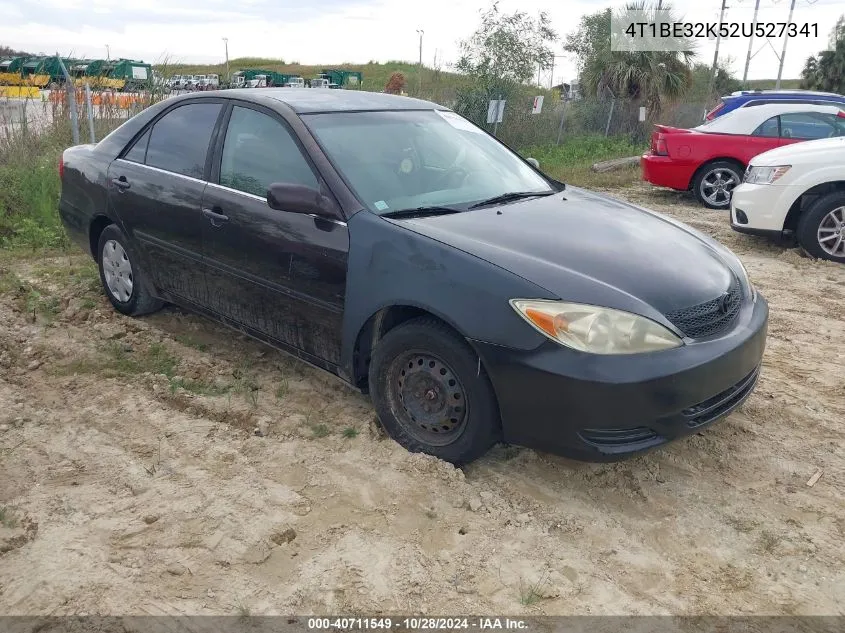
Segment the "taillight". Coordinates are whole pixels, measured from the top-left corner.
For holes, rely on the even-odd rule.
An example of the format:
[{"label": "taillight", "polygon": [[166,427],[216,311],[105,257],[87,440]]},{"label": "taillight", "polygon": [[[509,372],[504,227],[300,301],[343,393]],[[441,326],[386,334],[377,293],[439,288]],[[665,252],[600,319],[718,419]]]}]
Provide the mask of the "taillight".
[{"label": "taillight", "polygon": [[705,119],[709,121],[714,119],[717,115],[725,106],[725,102],[720,102],[720,104],[716,106],[713,110],[706,114]]},{"label": "taillight", "polygon": [[845,119],[845,111],[841,110],[839,110],[836,116],[839,118],[841,118]]},{"label": "taillight", "polygon": [[668,156],[668,150],[666,140],[662,134],[658,134],[655,145],[654,154],[658,155]]},{"label": "taillight", "polygon": [[64,164],[63,155],[61,155],[59,159],[58,168],[59,176],[61,181],[63,179],[64,169]]}]

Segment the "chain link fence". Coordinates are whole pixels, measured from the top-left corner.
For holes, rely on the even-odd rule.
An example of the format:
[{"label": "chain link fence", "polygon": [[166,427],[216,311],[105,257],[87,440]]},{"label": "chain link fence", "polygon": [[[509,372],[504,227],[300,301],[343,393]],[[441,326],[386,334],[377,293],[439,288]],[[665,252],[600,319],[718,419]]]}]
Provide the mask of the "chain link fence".
[{"label": "chain link fence", "polygon": [[519,95],[506,100],[501,123],[488,123],[488,101],[462,106],[454,103],[443,104],[455,109],[467,118],[495,135],[511,147],[519,148],[537,145],[560,144],[568,137],[587,136],[626,136],[636,143],[647,143],[655,123],[684,128],[693,127],[702,124],[707,105],[703,102],[680,102],[667,105],[657,114],[645,112],[646,121],[640,121],[640,102],[610,98],[604,99],[586,98],[567,100],[546,96],[540,112],[534,113],[534,97]]},{"label": "chain link fence", "polygon": [[[563,100],[546,92],[539,112],[534,112],[535,96],[526,91],[506,97],[501,123],[488,123],[489,99],[484,95],[442,98],[438,102],[453,109],[499,138],[508,145],[517,149],[531,146],[560,144],[568,138],[583,136],[628,137],[633,143],[648,143],[654,123],[686,128],[701,124],[708,105],[703,102],[680,102],[666,105],[659,114],[645,112],[647,121],[640,121],[640,103],[631,100],[586,98]],[[106,90],[87,90],[81,88],[43,91],[38,99],[4,100],[0,112],[0,137],[23,128],[35,133],[63,119],[73,128],[74,142],[96,142],[120,123],[155,102],[172,95],[149,93],[116,93]]]}]

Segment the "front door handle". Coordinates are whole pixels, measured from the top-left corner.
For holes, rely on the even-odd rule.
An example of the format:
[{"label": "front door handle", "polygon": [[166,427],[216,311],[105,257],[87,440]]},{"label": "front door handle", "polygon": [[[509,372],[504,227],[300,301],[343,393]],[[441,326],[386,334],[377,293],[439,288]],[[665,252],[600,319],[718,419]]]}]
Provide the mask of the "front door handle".
[{"label": "front door handle", "polygon": [[127,189],[132,185],[126,180],[125,176],[120,176],[122,177],[112,179],[112,183],[117,186],[119,191],[121,192]]},{"label": "front door handle", "polygon": [[219,213],[211,209],[203,208],[202,212],[205,217],[209,218],[211,225],[215,227],[220,227],[223,223],[227,222],[229,218],[225,214]]}]

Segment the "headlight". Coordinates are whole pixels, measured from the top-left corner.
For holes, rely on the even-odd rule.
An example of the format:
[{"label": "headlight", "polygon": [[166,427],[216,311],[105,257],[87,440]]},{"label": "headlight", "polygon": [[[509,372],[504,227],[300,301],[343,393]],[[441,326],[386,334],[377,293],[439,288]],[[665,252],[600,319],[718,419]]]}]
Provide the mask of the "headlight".
[{"label": "headlight", "polygon": [[525,300],[517,299],[509,301],[514,309],[531,325],[546,336],[563,345],[579,351],[596,354],[631,354],[655,351],[679,347],[683,344],[680,338],[664,327],[647,318],[610,308],[548,300]]},{"label": "headlight", "polygon": [[747,270],[744,265],[738,257],[735,257],[736,261],[738,264],[742,274],[745,287],[747,288],[750,295],[751,301],[756,301],[757,294],[756,289],[751,283],[748,275]]},{"label": "headlight", "polygon": [[751,184],[771,184],[780,178],[792,167],[786,164],[781,166],[764,167],[760,166],[751,166],[746,170],[745,181]]}]

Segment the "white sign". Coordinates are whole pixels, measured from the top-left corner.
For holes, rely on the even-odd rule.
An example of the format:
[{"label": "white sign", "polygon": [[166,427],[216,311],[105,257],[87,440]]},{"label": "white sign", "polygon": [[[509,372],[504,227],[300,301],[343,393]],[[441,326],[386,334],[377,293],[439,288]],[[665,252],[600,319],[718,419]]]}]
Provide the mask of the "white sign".
[{"label": "white sign", "polygon": [[639,121],[643,123],[646,119],[646,109],[644,106],[640,106],[642,107],[639,107]]},{"label": "white sign", "polygon": [[147,68],[139,66],[132,66],[132,71],[133,79],[137,79],[146,80],[148,77]]},{"label": "white sign", "polygon": [[505,107],[506,100],[490,100],[488,106],[487,123],[501,123],[503,119],[503,115]]},{"label": "white sign", "polygon": [[535,96],[532,109],[532,114],[537,114],[541,113],[543,102],[544,96]]}]

